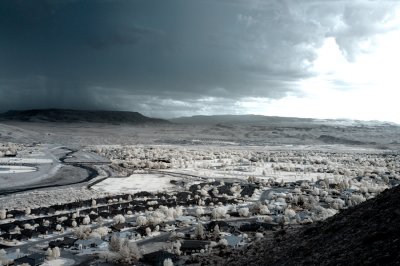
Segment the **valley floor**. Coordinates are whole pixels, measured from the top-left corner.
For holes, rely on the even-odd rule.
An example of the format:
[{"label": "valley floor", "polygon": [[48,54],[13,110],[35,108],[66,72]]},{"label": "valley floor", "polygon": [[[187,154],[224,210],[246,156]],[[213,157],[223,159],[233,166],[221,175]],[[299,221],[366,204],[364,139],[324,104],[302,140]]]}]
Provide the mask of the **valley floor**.
[{"label": "valley floor", "polygon": [[[53,129],[37,123],[17,123],[0,127],[0,140],[8,139],[1,144],[0,173],[0,242],[9,255],[18,249],[25,254],[37,253],[42,254],[52,240],[74,238],[76,245],[62,248],[60,263],[75,264],[70,260],[77,254],[82,261],[126,263],[139,260],[139,253],[145,256],[138,263],[150,264],[152,252],[166,251],[165,257],[182,264],[202,261],[205,255],[228,254],[243,246],[248,246],[281,233],[289,227],[300,227],[322,221],[347,211],[364,202],[374,198],[386,189],[398,186],[400,182],[400,154],[395,143],[400,143],[392,131],[379,127],[380,137],[369,128],[350,128],[356,133],[347,135],[334,127],[330,128],[331,137],[327,137],[325,127],[314,127],[306,130],[296,127],[259,128],[240,125],[232,128],[221,126],[203,126],[192,129],[186,126],[143,127],[101,126],[96,130],[91,124],[75,125],[61,125]],[[115,238],[132,251],[113,249]],[[95,241],[94,246],[84,247],[86,241]],[[135,250],[134,245],[140,246],[140,251]]]}]

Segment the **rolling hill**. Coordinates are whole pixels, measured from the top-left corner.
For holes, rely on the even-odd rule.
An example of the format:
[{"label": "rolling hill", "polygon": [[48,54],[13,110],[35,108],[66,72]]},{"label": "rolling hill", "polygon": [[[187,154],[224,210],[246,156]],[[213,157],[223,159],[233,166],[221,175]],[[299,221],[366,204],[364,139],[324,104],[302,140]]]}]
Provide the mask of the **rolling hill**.
[{"label": "rolling hill", "polygon": [[37,109],[35,110],[13,110],[0,114],[0,121],[38,122],[59,122],[66,123],[87,122],[91,123],[130,124],[167,124],[171,122],[161,119],[147,117],[137,112],[115,111],[97,111],[81,110],[59,109]]}]

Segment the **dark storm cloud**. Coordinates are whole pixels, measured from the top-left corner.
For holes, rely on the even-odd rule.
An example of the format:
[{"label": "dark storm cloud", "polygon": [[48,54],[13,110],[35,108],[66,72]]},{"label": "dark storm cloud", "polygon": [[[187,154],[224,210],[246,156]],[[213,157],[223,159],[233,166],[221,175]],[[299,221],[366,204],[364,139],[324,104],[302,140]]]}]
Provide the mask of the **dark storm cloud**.
[{"label": "dark storm cloud", "polygon": [[[341,50],[350,61],[359,52],[358,42],[387,30],[381,27],[382,23],[391,16],[395,2],[349,1],[274,1],[239,0],[231,1],[220,0],[210,1],[175,0],[169,1],[141,0],[132,1],[122,0],[109,1],[67,0],[2,0],[0,5],[0,105],[2,110],[17,108],[41,108],[52,107],[98,109],[119,109],[143,111],[148,114],[163,116],[204,112],[223,112],[222,106],[233,106],[244,97],[263,97],[277,99],[290,93],[298,95],[297,81],[315,75],[309,69],[316,57],[316,51],[327,37],[334,37]],[[226,113],[234,110],[226,107]]]},{"label": "dark storm cloud", "polygon": [[87,42],[89,46],[95,49],[101,49],[108,48],[115,45],[133,45],[137,44],[142,40],[152,35],[162,34],[162,32],[153,29],[134,26],[122,28],[117,29],[113,29],[110,31],[106,31],[89,36]]}]

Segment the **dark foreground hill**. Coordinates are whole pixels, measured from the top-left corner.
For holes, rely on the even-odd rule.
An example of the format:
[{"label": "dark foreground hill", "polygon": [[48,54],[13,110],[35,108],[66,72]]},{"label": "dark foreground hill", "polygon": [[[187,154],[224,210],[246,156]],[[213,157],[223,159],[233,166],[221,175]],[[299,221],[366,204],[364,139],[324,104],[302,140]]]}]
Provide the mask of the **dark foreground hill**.
[{"label": "dark foreground hill", "polygon": [[230,258],[226,265],[400,265],[400,186],[385,191],[375,198],[367,201],[353,208],[345,210],[338,214],[322,222],[299,228],[277,233],[273,239],[266,239],[249,247]]},{"label": "dark foreground hill", "polygon": [[137,112],[111,111],[93,111],[79,110],[57,109],[36,109],[38,110],[9,111],[0,115],[0,121],[11,121],[34,122],[59,122],[68,123],[79,122],[102,123],[117,123],[140,124],[146,123],[159,124],[171,123],[165,120],[147,117]]}]

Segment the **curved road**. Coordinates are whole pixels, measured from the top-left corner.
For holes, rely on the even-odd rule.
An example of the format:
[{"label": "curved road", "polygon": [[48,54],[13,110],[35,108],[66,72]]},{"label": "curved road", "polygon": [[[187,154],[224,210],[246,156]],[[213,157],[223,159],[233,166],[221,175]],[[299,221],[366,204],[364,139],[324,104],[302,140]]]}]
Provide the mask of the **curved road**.
[{"label": "curved road", "polygon": [[[0,196],[4,196],[16,193],[34,190],[48,188],[68,186],[84,183],[89,181],[95,178],[99,175],[99,173],[95,168],[90,166],[91,165],[87,163],[83,163],[76,162],[72,163],[68,163],[68,164],[78,168],[84,169],[87,173],[87,177],[85,179],[71,183],[65,184],[60,184],[38,185],[34,185],[29,187],[21,188],[12,188],[8,189],[0,190]],[[71,157],[74,153],[78,152],[78,150],[76,150],[64,147],[59,147],[70,151],[66,153],[66,154],[58,159],[62,164],[66,164],[65,160]]]}]

